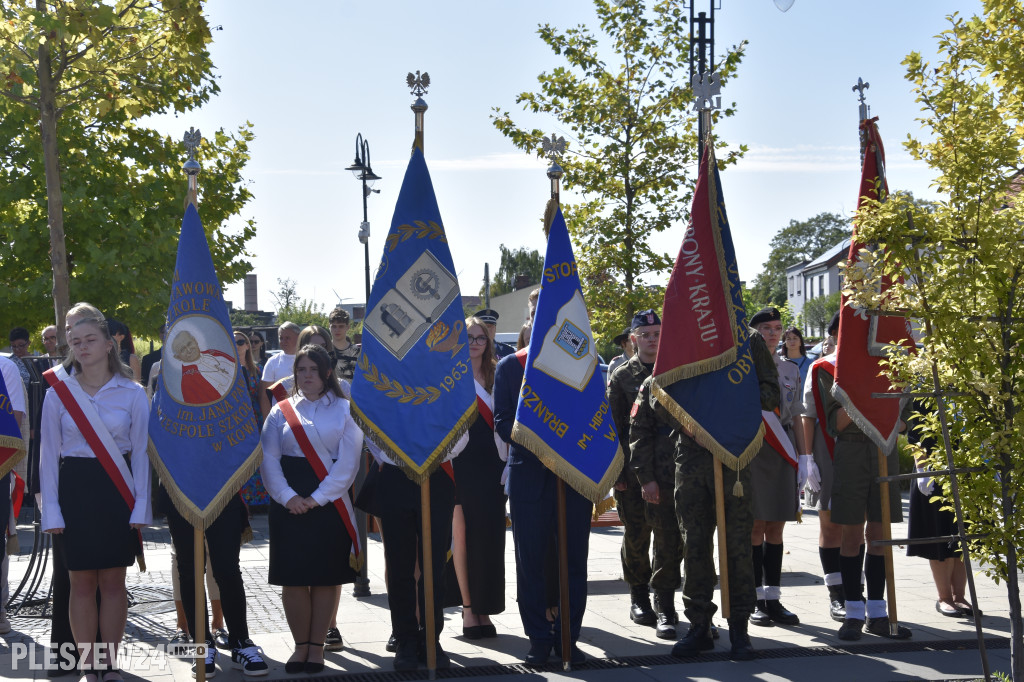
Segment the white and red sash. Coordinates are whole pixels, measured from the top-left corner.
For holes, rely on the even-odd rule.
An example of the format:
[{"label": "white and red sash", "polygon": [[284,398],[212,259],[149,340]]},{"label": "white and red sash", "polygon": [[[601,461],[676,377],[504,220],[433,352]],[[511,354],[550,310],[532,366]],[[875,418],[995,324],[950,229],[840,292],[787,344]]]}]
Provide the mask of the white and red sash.
[{"label": "white and red sash", "polygon": [[781,457],[795,469],[798,469],[798,459],[790,439],[775,412],[762,410],[762,416],[765,427],[764,439]]},{"label": "white and red sash", "polygon": [[835,355],[828,355],[820,358],[813,363],[811,367],[812,389],[818,421],[818,426],[825,442],[830,458],[834,458],[835,439],[830,436],[827,431],[827,418],[825,414],[818,379],[818,371],[825,371],[835,379]]},{"label": "white and red sash", "polygon": [[[333,463],[314,426],[308,430],[304,426],[301,418],[289,400],[281,400],[278,404],[299,446],[320,482],[326,478]],[[354,520],[355,516],[347,490],[340,497],[334,500],[333,504],[341,519],[351,540],[352,545],[350,563],[355,568],[360,568],[363,560],[362,549]]]},{"label": "white and red sash", "polygon": [[130,509],[134,510],[134,481],[128,465],[109,431],[78,382],[67,381],[71,378],[62,364],[45,371],[43,375],[62,403],[105,471]]},{"label": "white and red sash", "polygon": [[[474,381],[476,391],[478,412],[493,432],[494,431],[493,398],[479,382]],[[494,441],[498,452],[499,458],[503,461],[507,461],[508,457],[508,446],[495,431],[494,436]]]}]

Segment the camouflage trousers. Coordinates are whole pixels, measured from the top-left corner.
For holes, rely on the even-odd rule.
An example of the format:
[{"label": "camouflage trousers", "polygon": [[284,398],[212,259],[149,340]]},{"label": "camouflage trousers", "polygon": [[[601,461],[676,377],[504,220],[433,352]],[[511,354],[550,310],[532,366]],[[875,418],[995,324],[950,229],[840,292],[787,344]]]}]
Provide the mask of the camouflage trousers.
[{"label": "camouflage trousers", "polygon": [[[717,609],[712,600],[717,574],[712,548],[716,532],[716,517],[713,456],[703,448],[680,448],[676,457],[675,490],[675,507],[682,536],[684,577],[682,585],[684,612],[689,622],[709,622]],[[730,618],[746,618],[752,613],[756,598],[754,584],[751,537],[753,520],[750,492],[751,480],[749,470],[745,468],[737,473],[723,466],[727,561],[731,607]],[[743,487],[743,497],[736,497],[732,491],[737,475]]]},{"label": "camouflage trousers", "polygon": [[[680,569],[682,558],[682,541],[672,501],[671,490],[664,486],[659,486],[661,503],[656,505],[643,502],[640,485],[631,483],[627,490],[614,492],[618,515],[624,527],[622,548],[620,552],[624,579],[631,587],[650,585],[655,592],[677,590],[681,584]],[[653,538],[653,563],[650,556],[651,539]]]}]

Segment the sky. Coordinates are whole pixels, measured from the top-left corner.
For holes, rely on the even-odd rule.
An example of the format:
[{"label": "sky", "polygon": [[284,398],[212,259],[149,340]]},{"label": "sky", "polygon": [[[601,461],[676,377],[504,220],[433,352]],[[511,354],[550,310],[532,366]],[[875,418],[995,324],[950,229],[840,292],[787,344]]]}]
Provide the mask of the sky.
[{"label": "sky", "polygon": [[[258,234],[248,244],[262,310],[273,310],[278,278],[295,280],[299,297],[330,308],[340,302],[360,304],[364,301],[364,250],[356,237],[362,217],[361,184],[344,168],[352,164],[357,133],[369,141],[373,171],[381,177],[368,201],[371,269],[379,262],[413,139],[414,119],[405,74],[419,70],[430,74],[425,125],[425,155],[463,294],[476,295],[482,286],[485,261],[495,273],[500,262],[499,245],[545,250],[539,219],[548,195],[547,163],[518,150],[492,126],[493,108],[509,111],[520,126],[537,127],[572,141],[569,131],[550,118],[524,112],[514,103],[517,93],[538,90],[537,76],[565,64],[536,34],[540,23],[564,29],[583,24],[600,33],[591,0],[459,0],[359,2],[348,0],[308,0],[302,4],[267,0],[217,0],[206,5],[214,41],[210,48],[222,92],[199,111],[153,118],[149,124],[178,138],[192,125],[207,135],[251,121],[256,135],[244,174],[254,198],[239,215],[256,220]],[[723,102],[736,102],[737,114],[715,127],[715,135],[732,145],[748,144],[747,155],[720,175],[741,277],[749,282],[761,271],[772,237],[792,220],[804,220],[825,211],[852,216],[859,184],[858,99],[852,88],[860,77],[870,85],[865,95],[886,146],[889,188],[910,190],[920,198],[934,198],[930,169],[910,158],[901,145],[909,135],[922,136],[919,108],[901,62],[912,50],[935,62],[936,35],[948,27],[947,14],[980,12],[978,0],[796,0],[785,14],[769,0],[719,0],[715,14],[716,60],[729,45],[749,41],[738,75],[722,91]],[[684,224],[655,240],[654,247],[676,255]],[[225,297],[240,309],[244,302],[242,282],[226,286]],[[697,11],[706,11],[711,0],[697,0]]]}]

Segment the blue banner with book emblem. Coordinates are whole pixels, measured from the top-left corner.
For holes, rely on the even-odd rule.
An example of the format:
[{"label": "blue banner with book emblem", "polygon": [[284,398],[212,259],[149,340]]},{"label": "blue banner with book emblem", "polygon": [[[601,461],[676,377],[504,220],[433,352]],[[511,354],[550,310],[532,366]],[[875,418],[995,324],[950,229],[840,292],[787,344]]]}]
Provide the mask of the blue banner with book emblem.
[{"label": "blue banner with book emblem", "polygon": [[469,356],[461,295],[423,151],[416,146],[406,172],[367,307],[361,352],[351,391],[352,413],[365,434],[416,483],[424,482],[449,453],[477,416],[475,387]]},{"label": "blue banner with book emblem", "polygon": [[166,320],[166,333],[158,378],[150,413],[150,459],[175,506],[188,521],[198,528],[208,527],[259,466],[262,455],[259,430],[233,336],[231,323],[195,203],[188,203],[183,218]]},{"label": "blue banner with book emblem", "polygon": [[662,318],[662,339],[653,371],[652,392],[678,423],[725,465],[735,470],[745,467],[758,452],[763,439],[763,424],[758,380],[750,346],[750,335],[734,249],[712,144],[708,144],[700,169],[691,212],[691,223],[686,232],[665,293]]},{"label": "blue banner with book emblem", "polygon": [[623,456],[605,394],[605,387],[577,271],[577,267],[563,215],[559,207],[552,221],[547,244],[541,290],[538,301],[512,439],[532,452],[551,470],[581,495],[599,505],[622,470]]}]

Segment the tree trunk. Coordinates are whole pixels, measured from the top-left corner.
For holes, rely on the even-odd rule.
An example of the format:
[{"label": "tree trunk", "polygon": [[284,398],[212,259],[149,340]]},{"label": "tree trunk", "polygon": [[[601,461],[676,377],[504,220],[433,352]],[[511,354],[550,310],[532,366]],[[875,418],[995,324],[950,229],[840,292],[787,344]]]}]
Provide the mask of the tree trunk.
[{"label": "tree trunk", "polygon": [[[43,151],[47,200],[48,224],[50,239],[50,258],[53,277],[52,293],[59,346],[62,350],[66,348],[66,340],[62,331],[65,327],[65,317],[70,304],[68,262],[66,251],[63,218],[63,205],[57,140],[56,87],[52,79],[52,69],[48,43],[42,43],[38,50],[39,57],[37,69],[40,109],[40,126]],[[36,0],[37,10],[46,12],[45,0]]]}]

